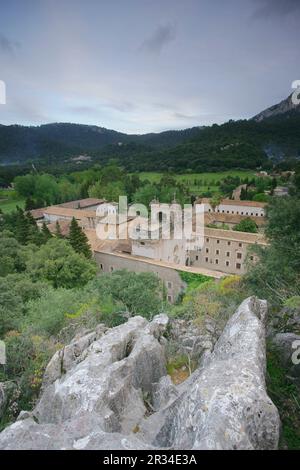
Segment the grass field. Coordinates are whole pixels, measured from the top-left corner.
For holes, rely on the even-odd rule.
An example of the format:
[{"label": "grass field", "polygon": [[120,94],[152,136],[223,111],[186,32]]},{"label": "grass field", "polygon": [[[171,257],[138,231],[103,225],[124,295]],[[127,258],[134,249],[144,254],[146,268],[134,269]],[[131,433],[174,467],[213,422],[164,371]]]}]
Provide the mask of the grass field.
[{"label": "grass field", "polygon": [[[175,178],[183,183],[188,186],[193,193],[198,194],[207,191],[216,192],[218,191],[218,187],[217,183],[228,176],[238,176],[241,178],[251,178],[255,177],[255,172],[251,170],[230,170],[228,171],[212,173],[211,172],[203,173],[190,173],[185,174],[175,175]],[[158,182],[162,176],[162,173],[148,172],[141,172],[139,175],[142,180],[146,180],[147,179],[151,182]]]},{"label": "grass field", "polygon": [[11,212],[16,209],[17,205],[18,206],[24,209],[25,203],[24,199],[20,198],[17,198],[15,193],[14,191],[0,190],[0,209],[4,212],[2,213],[7,213]]}]

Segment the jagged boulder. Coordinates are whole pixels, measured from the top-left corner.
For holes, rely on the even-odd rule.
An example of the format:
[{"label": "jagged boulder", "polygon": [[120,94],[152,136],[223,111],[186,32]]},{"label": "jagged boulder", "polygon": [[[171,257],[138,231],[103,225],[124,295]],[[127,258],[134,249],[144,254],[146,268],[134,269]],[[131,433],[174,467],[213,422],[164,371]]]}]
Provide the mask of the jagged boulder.
[{"label": "jagged boulder", "polygon": [[165,315],[156,316],[150,324],[142,317],[131,318],[126,324],[83,339],[78,346],[79,338],[70,344],[70,357],[63,368],[57,366],[64,363],[64,356],[58,354],[50,363],[47,369],[40,400],[31,414],[21,414],[20,419],[0,433],[0,449],[149,449],[162,448],[185,449],[273,449],[277,447],[280,423],[277,410],[267,395],[265,388],[265,318],[267,311],[266,302],[251,298],[245,300],[229,321],[211,353],[206,351],[199,368],[182,384],[175,386],[166,374],[164,345],[166,340],[163,336],[169,320]]},{"label": "jagged boulder", "polygon": [[[142,430],[145,439],[152,442],[155,447],[169,447],[177,449],[277,449],[280,425],[278,411],[266,393],[265,380],[266,357],[265,352],[265,322],[267,311],[267,303],[251,297],[245,300],[227,324],[212,353],[205,356],[201,366],[191,375],[187,381],[178,386],[178,396],[165,405],[159,412],[153,415],[146,421]],[[165,396],[172,393],[171,384],[168,392],[163,378],[161,382]]]}]

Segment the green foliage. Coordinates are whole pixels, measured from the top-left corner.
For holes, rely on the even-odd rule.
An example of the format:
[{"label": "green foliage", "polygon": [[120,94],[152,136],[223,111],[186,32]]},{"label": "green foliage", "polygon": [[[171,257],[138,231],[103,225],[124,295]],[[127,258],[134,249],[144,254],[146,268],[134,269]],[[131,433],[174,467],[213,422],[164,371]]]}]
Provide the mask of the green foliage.
[{"label": "green foliage", "polygon": [[239,224],[235,225],[234,230],[236,231],[253,233],[257,233],[258,229],[256,224],[252,219],[247,217],[248,218],[243,219]]},{"label": "green foliage", "polygon": [[89,197],[100,198],[107,199],[105,200],[112,201],[117,201],[119,200],[119,196],[125,195],[125,189],[123,184],[121,181],[117,181],[108,183],[104,186],[101,180],[92,185],[88,191]]},{"label": "green foliage", "polygon": [[111,274],[104,274],[95,279],[90,286],[91,291],[100,293],[102,299],[111,298],[115,301],[123,305],[123,310],[128,312],[133,315],[141,315],[150,318],[161,311],[163,304],[163,287],[161,282],[158,277],[151,273],[136,273],[123,270],[116,271]]},{"label": "green foliage", "polygon": [[282,426],[281,440],[280,447],[291,449],[300,449],[300,435],[299,400],[299,392],[296,386],[288,381],[285,369],[281,366],[279,354],[275,349],[269,346],[267,350],[267,385],[268,393],[272,400],[279,410]]},{"label": "green foliage", "polygon": [[86,305],[87,298],[84,291],[72,289],[65,289],[61,288],[55,289],[49,287],[42,290],[39,299],[31,300],[26,304],[27,313],[22,326],[22,329],[31,331],[37,334],[56,335],[66,323],[66,319],[76,315],[79,309],[83,307],[83,311],[86,309],[82,306]]},{"label": "green foliage", "polygon": [[56,238],[52,238],[38,250],[31,254],[28,258],[26,266],[28,272],[34,281],[43,280],[50,282],[55,288],[62,287],[69,288],[80,287],[84,285],[96,275],[96,267],[94,263],[88,260],[83,256],[75,252],[67,241]]},{"label": "green foliage", "polygon": [[45,222],[43,222],[41,232],[43,239],[43,240],[45,243],[50,239],[52,238],[52,235],[47,226]]},{"label": "green foliage", "polygon": [[23,249],[21,245],[17,241],[17,240],[11,237],[7,237],[7,233],[0,233],[0,276],[6,276],[11,273],[20,272],[25,269],[25,254]]},{"label": "green foliage", "polygon": [[0,337],[3,337],[9,330],[16,329],[19,327],[26,312],[25,303],[30,300],[38,298],[43,287],[43,283],[33,283],[26,274],[10,274],[4,278],[0,278]]},{"label": "green foliage", "polygon": [[133,202],[143,204],[147,207],[148,207],[151,201],[157,198],[158,194],[158,190],[157,190],[156,186],[153,185],[149,183],[144,186],[140,188],[134,193],[133,198]]},{"label": "green foliage", "polygon": [[285,300],[283,304],[284,307],[287,307],[291,309],[296,309],[300,308],[300,296],[294,296]]},{"label": "green foliage", "polygon": [[233,313],[239,304],[247,295],[247,293],[238,276],[229,276],[219,281],[213,280],[209,280],[192,289],[188,289],[183,298],[181,304],[173,306],[170,313],[172,316],[185,318],[194,321],[198,326],[202,326],[206,319],[210,318],[215,320],[218,324],[219,328],[222,328]]},{"label": "green foliage", "polygon": [[187,291],[193,290],[195,289],[202,284],[211,280],[211,278],[207,276],[201,274],[193,273],[182,271],[177,271],[179,274],[181,278],[187,285]]},{"label": "green foliage", "polygon": [[253,246],[251,250],[258,258],[260,262],[254,263],[249,262],[249,270],[245,279],[248,285],[255,294],[268,299],[271,303],[280,304],[288,298],[296,295],[300,295],[299,281],[300,277],[300,200],[295,196],[293,197],[273,198],[268,207],[267,211],[268,223],[267,221],[266,233],[269,243],[268,247],[257,246]]},{"label": "green foliage", "polygon": [[92,252],[87,237],[80,226],[79,227],[78,223],[74,217],[73,216],[70,226],[69,237],[69,241],[75,252],[76,252],[85,256],[86,258],[91,259],[92,257]]},{"label": "green foliage", "polygon": [[266,202],[266,203],[268,202],[270,198],[264,193],[256,193],[258,194],[254,195],[252,200],[258,202]]},{"label": "green foliage", "polygon": [[52,175],[46,174],[36,175],[30,174],[22,176],[17,176],[14,182],[16,191],[21,197],[39,201],[44,205],[50,205],[56,203],[59,199],[59,188],[55,179]]}]

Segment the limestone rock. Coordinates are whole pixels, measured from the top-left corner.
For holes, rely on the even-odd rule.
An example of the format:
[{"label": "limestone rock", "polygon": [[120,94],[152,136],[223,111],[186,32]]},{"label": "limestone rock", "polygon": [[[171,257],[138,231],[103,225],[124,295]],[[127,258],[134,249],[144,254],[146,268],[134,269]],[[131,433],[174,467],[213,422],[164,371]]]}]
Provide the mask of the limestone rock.
[{"label": "limestone rock", "polygon": [[178,386],[179,395],[172,403],[155,414],[146,422],[142,431],[155,447],[169,447],[177,449],[275,449],[278,443],[280,423],[279,416],[276,408],[268,396],[265,389],[265,321],[267,310],[266,302],[250,298],[244,301],[228,322],[211,355],[206,359],[205,364],[193,373],[187,381]]},{"label": "limestone rock", "polygon": [[76,339],[68,347],[68,361],[61,352],[54,356],[48,366],[40,399],[32,413],[21,415],[19,420],[0,433],[0,449],[201,449],[273,449],[277,447],[280,423],[277,410],[267,395],[265,387],[265,319],[267,311],[266,302],[250,298],[245,300],[229,321],[212,351],[207,348],[199,367],[185,382],[175,386],[166,374],[164,343],[163,336],[168,325],[168,318],[164,315],[157,316],[151,323],[140,317],[131,318],[128,322],[110,330],[96,338],[93,332]]}]

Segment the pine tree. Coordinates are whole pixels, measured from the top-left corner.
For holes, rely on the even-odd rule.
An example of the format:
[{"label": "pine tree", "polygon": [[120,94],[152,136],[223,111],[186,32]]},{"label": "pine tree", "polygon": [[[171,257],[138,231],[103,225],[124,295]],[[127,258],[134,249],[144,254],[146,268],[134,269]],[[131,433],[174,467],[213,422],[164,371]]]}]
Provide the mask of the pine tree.
[{"label": "pine tree", "polygon": [[17,207],[17,210],[15,216],[15,233],[17,241],[22,244],[27,244],[29,235],[30,224],[29,221],[24,212],[21,208]]},{"label": "pine tree", "polygon": [[243,186],[241,189],[240,198],[240,200],[247,200],[248,195],[247,188],[246,190]]},{"label": "pine tree", "polygon": [[63,235],[62,234],[60,225],[58,221],[56,221],[56,223],[55,234],[57,238],[63,238]]},{"label": "pine tree", "polygon": [[25,210],[27,211],[31,210],[35,208],[35,204],[34,200],[30,197],[28,197],[25,202]]},{"label": "pine tree", "polygon": [[44,243],[47,243],[48,240],[52,238],[52,235],[47,226],[45,222],[44,221],[42,227],[41,231],[43,238]]},{"label": "pine tree", "polygon": [[43,238],[41,233],[34,218],[30,212],[26,213],[27,224],[28,226],[27,243],[33,243],[39,245],[43,244]]},{"label": "pine tree", "polygon": [[71,245],[76,252],[84,255],[85,257],[90,259],[92,256],[92,252],[86,236],[82,229],[78,224],[78,223],[74,217],[73,218],[70,225],[69,240]]}]

